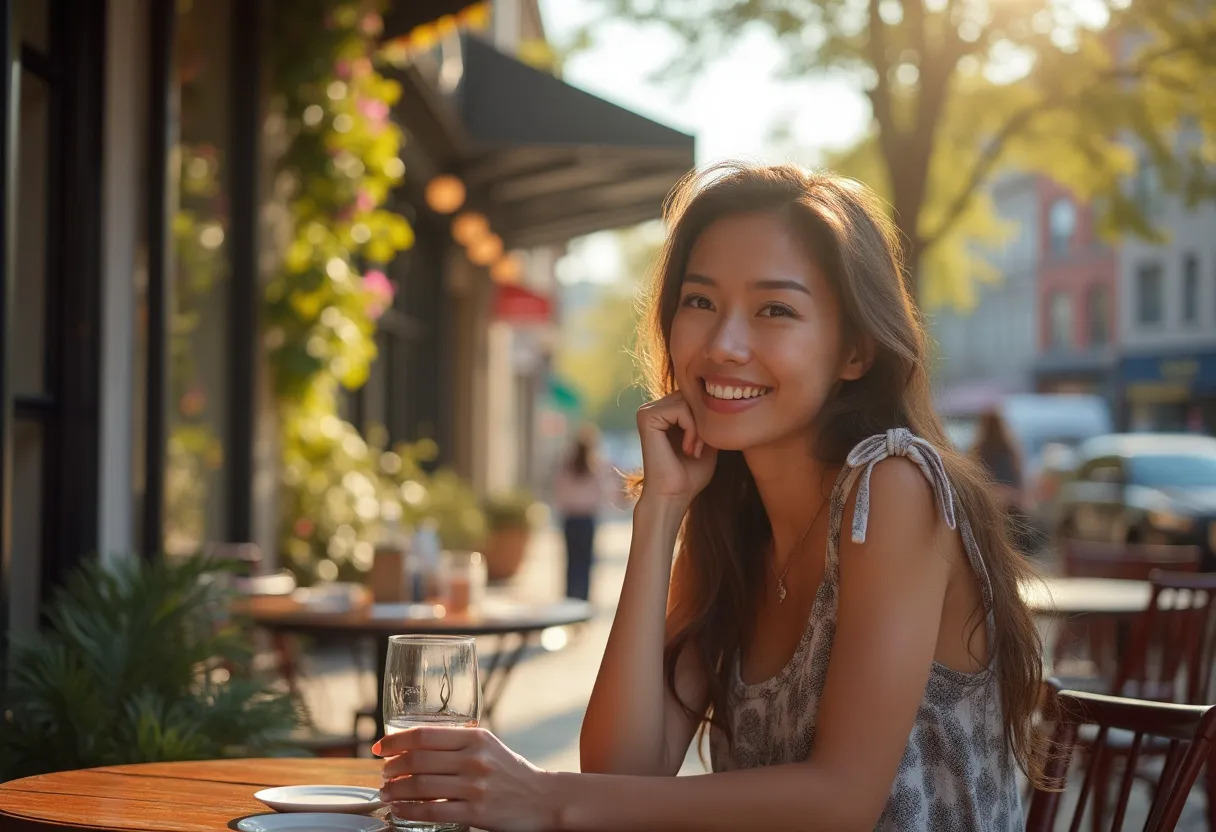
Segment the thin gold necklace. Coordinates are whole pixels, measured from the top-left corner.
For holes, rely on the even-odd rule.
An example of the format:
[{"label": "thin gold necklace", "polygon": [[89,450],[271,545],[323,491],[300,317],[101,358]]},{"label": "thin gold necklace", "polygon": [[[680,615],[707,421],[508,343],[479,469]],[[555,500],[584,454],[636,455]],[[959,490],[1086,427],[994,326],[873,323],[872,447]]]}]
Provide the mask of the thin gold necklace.
[{"label": "thin gold necklace", "polygon": [[787,596],[787,591],[784,580],[797,553],[817,521],[828,500],[823,499],[816,513],[800,537],[791,549],[785,568],[778,576],[775,565],[770,564],[773,572],[777,577],[777,594],[779,604],[783,604]]}]

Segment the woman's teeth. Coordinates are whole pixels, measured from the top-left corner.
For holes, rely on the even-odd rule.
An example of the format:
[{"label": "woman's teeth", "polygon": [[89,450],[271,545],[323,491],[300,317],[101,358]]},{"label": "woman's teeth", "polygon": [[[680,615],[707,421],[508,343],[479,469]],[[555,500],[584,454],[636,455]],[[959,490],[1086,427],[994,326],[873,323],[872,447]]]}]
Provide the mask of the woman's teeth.
[{"label": "woman's teeth", "polygon": [[727,386],[711,384],[705,382],[705,389],[713,398],[728,400],[753,398],[767,394],[771,388],[750,386],[744,387]]}]

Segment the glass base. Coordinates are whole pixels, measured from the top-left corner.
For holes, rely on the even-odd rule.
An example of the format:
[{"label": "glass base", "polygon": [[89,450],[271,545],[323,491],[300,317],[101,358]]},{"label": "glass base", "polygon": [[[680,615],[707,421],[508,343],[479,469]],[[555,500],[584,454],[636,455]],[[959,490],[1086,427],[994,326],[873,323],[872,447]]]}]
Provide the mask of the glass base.
[{"label": "glass base", "polygon": [[391,823],[393,829],[402,832],[469,832],[469,827],[463,824],[439,823],[406,820],[397,818],[390,815],[388,819]]}]

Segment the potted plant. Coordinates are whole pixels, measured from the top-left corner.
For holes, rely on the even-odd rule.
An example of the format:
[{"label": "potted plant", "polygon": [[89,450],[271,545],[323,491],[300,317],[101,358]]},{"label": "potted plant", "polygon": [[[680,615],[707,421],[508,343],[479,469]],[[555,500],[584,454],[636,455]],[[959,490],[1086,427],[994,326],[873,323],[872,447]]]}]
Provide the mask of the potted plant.
[{"label": "potted plant", "polygon": [[484,512],[488,529],[485,553],[489,581],[502,581],[514,576],[522,564],[533,528],[543,507],[526,490],[517,490],[491,496],[484,502]]},{"label": "potted plant", "polygon": [[34,638],[13,645],[9,662],[8,709],[0,723],[0,780],[52,771],[127,763],[262,755],[287,752],[301,713],[290,698],[252,675],[250,639],[228,616],[227,565],[202,557],[150,564],[133,555],[106,566],[93,559],[81,566],[57,592],[49,610],[46,629]]}]

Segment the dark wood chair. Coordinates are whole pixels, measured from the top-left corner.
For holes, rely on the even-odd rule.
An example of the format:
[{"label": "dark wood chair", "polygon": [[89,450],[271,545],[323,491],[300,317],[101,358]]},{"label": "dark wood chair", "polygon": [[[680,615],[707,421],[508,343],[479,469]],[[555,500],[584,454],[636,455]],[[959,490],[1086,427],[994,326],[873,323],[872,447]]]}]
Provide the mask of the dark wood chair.
[{"label": "dark wood chair", "polygon": [[[1089,577],[1147,581],[1154,572],[1193,573],[1198,571],[1201,553],[1198,547],[1150,544],[1115,544],[1065,539],[1061,543],[1063,573],[1070,577]],[[1057,637],[1054,650],[1056,662],[1053,672],[1066,681],[1066,687],[1082,687],[1100,692],[1114,692],[1110,687],[1123,651],[1119,629],[1121,622],[1112,618],[1083,618],[1066,621]],[[1093,668],[1088,679],[1082,679],[1083,674],[1071,672],[1067,667],[1077,663],[1083,656]]]},{"label": "dark wood chair", "polygon": [[1117,544],[1071,539],[1063,539],[1060,545],[1064,574],[1073,577],[1094,577],[1133,580],[1148,580],[1152,572],[1158,570],[1173,572],[1196,572],[1200,563],[1200,549],[1192,545],[1144,544],[1140,543]]},{"label": "dark wood chair", "polygon": [[[1211,704],[1211,681],[1216,643],[1213,633],[1216,626],[1216,574],[1174,573],[1152,572],[1150,576],[1152,591],[1147,609],[1131,623],[1122,652],[1106,693],[1139,699],[1201,706]],[[1096,740],[1093,731],[1082,731],[1078,743],[1090,750],[1086,765],[1095,769],[1094,831],[1100,829],[1116,760],[1126,757],[1124,769],[1135,775],[1136,761],[1131,759],[1132,739],[1126,732],[1115,732],[1106,737],[1106,754],[1092,753]],[[1212,828],[1216,829],[1216,779],[1210,766],[1205,782]],[[1161,756],[1166,750],[1163,743],[1150,743],[1137,749],[1137,758]]]},{"label": "dark wood chair", "polygon": [[[1060,691],[1047,703],[1046,716],[1054,725],[1043,769],[1043,787],[1034,789],[1025,826],[1028,832],[1052,832],[1055,828],[1074,750],[1078,748],[1083,727],[1092,726],[1097,732],[1086,749],[1096,764],[1087,766],[1069,828],[1070,832],[1080,829],[1087,809],[1097,809],[1090,813],[1097,829],[1122,830],[1140,754],[1150,744],[1164,748],[1164,762],[1146,822],[1144,832],[1168,832],[1175,828],[1189,792],[1216,743],[1216,707],[1145,701],[1077,691]],[[1119,785],[1115,810],[1109,826],[1099,826],[1105,796],[1099,788],[1103,766],[1099,765],[1110,750],[1110,739],[1118,732],[1131,737],[1125,753],[1126,763]]]}]

